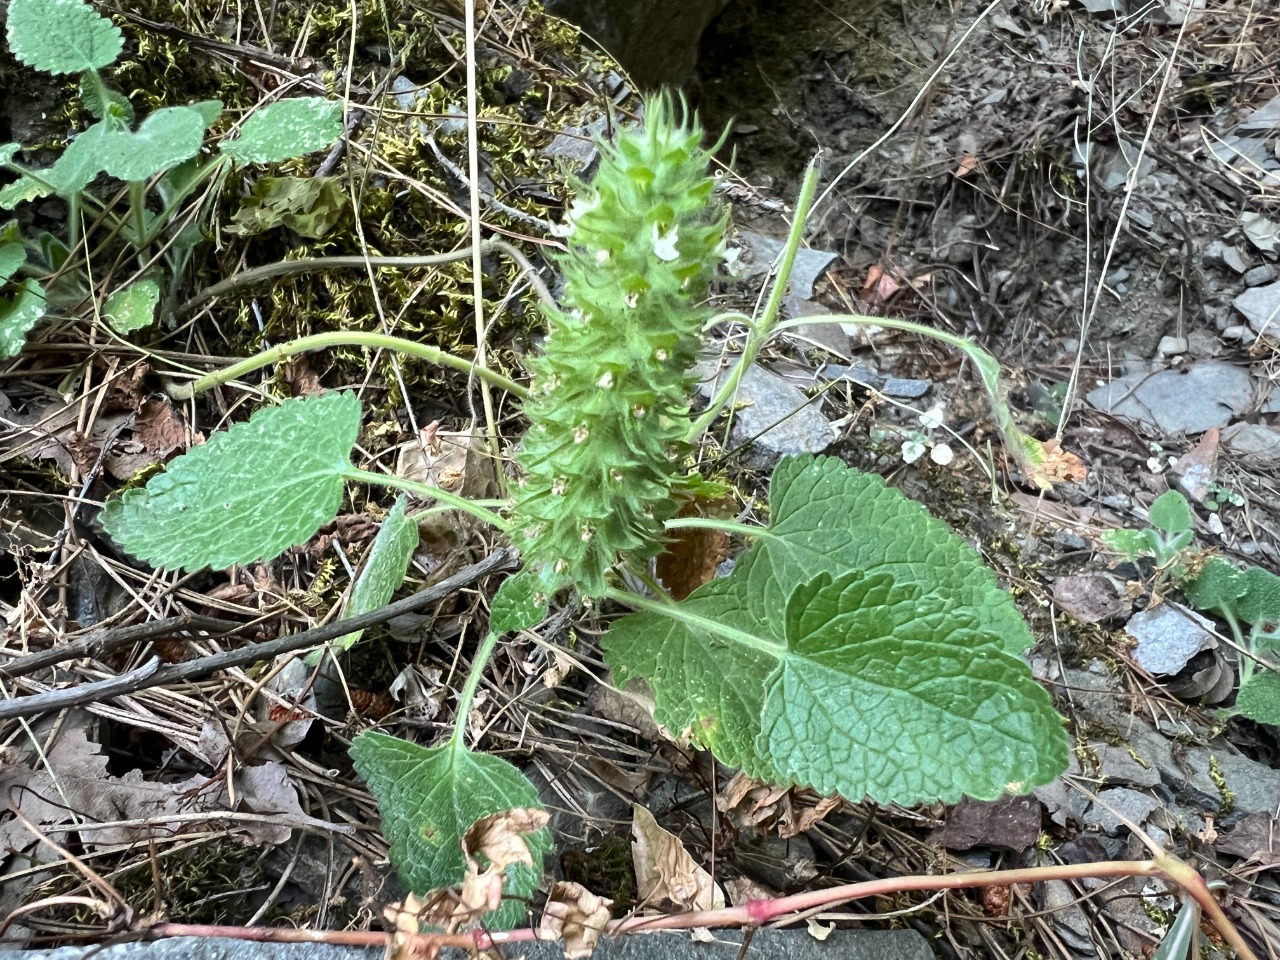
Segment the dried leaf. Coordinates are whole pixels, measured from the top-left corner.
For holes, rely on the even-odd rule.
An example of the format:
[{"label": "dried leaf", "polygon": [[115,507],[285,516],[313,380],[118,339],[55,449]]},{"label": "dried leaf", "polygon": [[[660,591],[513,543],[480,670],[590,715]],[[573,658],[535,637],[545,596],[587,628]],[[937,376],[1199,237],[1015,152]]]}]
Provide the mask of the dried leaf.
[{"label": "dried leaf", "polygon": [[463,836],[463,849],[469,861],[477,861],[482,856],[501,873],[509,866],[519,863],[537,867],[526,836],[544,828],[549,821],[549,813],[544,810],[529,808],[515,808],[496,813],[476,821]]},{"label": "dried leaf", "polygon": [[707,910],[726,906],[725,894],[706,871],[696,863],[676,836],[660,827],[650,811],[636,803],[633,807],[632,842],[633,864],[636,876],[639,900],[647,906],[656,906],[666,900],[685,910]]},{"label": "dried leaf", "polygon": [[790,839],[820,823],[827,815],[840,806],[841,800],[837,797],[820,798],[813,791],[792,787],[779,787],[757,781],[738,772],[718,799],[718,807],[739,827],[751,826],[766,832],[775,831],[781,839]]},{"label": "dried leaf", "polygon": [[1028,437],[1023,439],[1026,447],[1028,466],[1026,479],[1040,489],[1050,490],[1057,484],[1066,482],[1083,483],[1087,476],[1087,468],[1078,456],[1062,449],[1060,441],[1056,439],[1042,442]]},{"label": "dried leaf", "polygon": [[[700,528],[677,528],[669,536],[666,549],[656,560],[656,570],[658,577],[676,600],[683,600],[696,589],[714,578],[717,568],[728,554],[729,538],[723,531]],[[684,518],[704,516],[707,508],[713,509],[719,504],[703,504],[697,499],[685,503],[677,515]]]},{"label": "dried leaf", "polygon": [[541,921],[540,932],[542,938],[563,940],[566,960],[576,960],[590,956],[611,917],[611,908],[613,901],[596,895],[578,883],[559,881],[553,886]]}]

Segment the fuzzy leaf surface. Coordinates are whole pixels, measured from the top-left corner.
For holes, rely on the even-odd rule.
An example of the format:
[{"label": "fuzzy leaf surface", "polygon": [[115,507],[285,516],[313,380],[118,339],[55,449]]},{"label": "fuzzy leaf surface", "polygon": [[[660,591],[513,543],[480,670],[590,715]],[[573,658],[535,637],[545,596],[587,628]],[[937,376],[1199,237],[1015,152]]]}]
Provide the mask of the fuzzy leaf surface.
[{"label": "fuzzy leaf surface", "polygon": [[[985,800],[1048,782],[1066,766],[1067,744],[1061,721],[1018,653],[1025,644],[1008,626],[1018,612],[988,572],[982,579],[960,568],[978,560],[954,534],[896,491],[833,460],[804,458],[783,462],[774,474],[771,532],[739,560],[731,574],[699,588],[670,615],[647,611],[618,620],[602,642],[618,683],[640,676],[654,689],[657,721],[675,734],[691,737],[752,777],[884,802],[954,801],[964,794]],[[879,543],[861,543],[864,523],[879,531]]]},{"label": "fuzzy leaf surface", "polygon": [[127,334],[146,327],[154,321],[155,310],[160,298],[160,288],[154,280],[144,279],[112,294],[103,306],[103,314],[114,329],[121,334]]},{"label": "fuzzy leaf surface", "polygon": [[134,132],[126,130],[111,130],[102,145],[101,169],[114,177],[127,182],[141,181],[193,157],[199,152],[207,125],[201,110],[188,106],[161,108],[148,115]]},{"label": "fuzzy leaf surface", "polygon": [[1243,715],[1261,723],[1280,725],[1280,672],[1263,669],[1241,685],[1237,695],[1236,708]]},{"label": "fuzzy leaf surface", "polygon": [[[373,611],[387,604],[406,578],[408,567],[419,541],[418,521],[405,515],[407,499],[400,496],[384,520],[371,546],[368,559],[353,588],[343,617],[348,619]],[[364,631],[356,631],[334,641],[334,645],[344,650],[350,650],[360,639]]]},{"label": "fuzzy leaf surface", "polygon": [[27,335],[45,314],[47,305],[44,290],[35,280],[27,279],[14,286],[8,295],[0,295],[0,359],[7,359],[20,353],[26,342]]},{"label": "fuzzy leaf surface", "polygon": [[221,142],[221,152],[237,163],[276,163],[329,147],[342,135],[342,106],[340,102],[314,97],[301,97],[282,100],[257,110],[244,122],[238,140]]},{"label": "fuzzy leaf surface", "polygon": [[[544,809],[534,786],[515,766],[497,757],[473,752],[452,741],[437,747],[425,747],[377,732],[366,732],[357,737],[350,748],[356,768],[379,803],[385,835],[390,844],[390,858],[405,886],[418,895],[462,882],[467,870],[461,844],[462,836],[479,819],[514,808]],[[520,863],[507,867],[504,894],[509,897],[528,897],[536,891],[541,872]],[[501,908],[485,918],[486,925],[504,929],[517,925],[526,917],[526,906],[518,900],[505,900]],[[527,838],[536,864],[553,849],[551,834],[545,828]]]},{"label": "fuzzy leaf surface", "polygon": [[1194,519],[1187,499],[1178,490],[1168,490],[1153,502],[1149,511],[1149,519],[1152,526],[1168,533],[1181,533],[1192,530]]},{"label": "fuzzy leaf surface", "polygon": [[548,613],[548,603],[538,577],[532,571],[522,570],[503,581],[491,604],[490,624],[489,629],[500,636],[506,633],[534,628],[545,619]]},{"label": "fuzzy leaf surface", "polygon": [[892,573],[897,581],[924,584],[927,590],[974,612],[980,626],[1001,638],[1006,651],[1018,655],[1031,646],[1034,639],[1010,595],[1002,589],[978,553],[918,503],[885,486],[881,477],[853,470],[835,458],[794,457],[781,461],[770,483],[771,534],[738,563],[746,566],[740,573],[768,609],[783,611],[791,592],[823,571],[837,577],[849,570]]},{"label": "fuzzy leaf surface", "polygon": [[129,553],[157,567],[195,569],[210,567],[217,569],[277,556],[290,547],[306,541],[325,523],[333,519],[341,503],[344,477],[352,470],[349,459],[360,427],[360,403],[353,393],[331,393],[286,402],[259,412],[171,462],[165,472],[152,478],[144,488],[130,490],[104,508],[101,518],[105,530]]},{"label": "fuzzy leaf surface", "polygon": [[106,67],[117,59],[124,47],[120,29],[80,0],[11,0],[8,6],[7,31],[10,50],[19,62],[53,75],[81,73]]}]

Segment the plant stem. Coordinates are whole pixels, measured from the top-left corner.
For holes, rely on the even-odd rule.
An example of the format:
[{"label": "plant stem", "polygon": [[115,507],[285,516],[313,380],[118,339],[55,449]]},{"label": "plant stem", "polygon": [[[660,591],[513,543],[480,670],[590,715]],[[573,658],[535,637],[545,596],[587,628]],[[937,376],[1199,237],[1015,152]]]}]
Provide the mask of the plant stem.
[{"label": "plant stem", "polygon": [[1038,443],[1025,435],[1015,422],[1010,408],[1004,397],[999,360],[972,340],[932,327],[899,318],[858,315],[831,315],[785,321],[775,326],[775,333],[810,323],[831,323],[876,326],[900,330],[935,340],[957,348],[967,356],[974,365],[988,395],[995,421],[1005,446],[1025,474],[1030,476],[1034,469],[1029,457],[1028,445]]},{"label": "plant stem", "polygon": [[772,333],[786,290],[792,269],[802,241],[807,217],[816,189],[819,173],[816,157],[808,166],[795,208],[792,225],[769,298],[763,311],[750,326],[746,344],[737,363],[708,407],[692,426],[686,439],[692,443],[711,425],[736,394],[743,376],[753,363],[761,348]]},{"label": "plant stem", "polygon": [[332,331],[304,337],[278,346],[199,378],[190,384],[174,384],[167,387],[170,396],[181,401],[237,379],[249,373],[288,358],[317,349],[336,346],[366,346],[371,348],[392,350],[473,375],[522,399],[529,395],[526,389],[500,373],[434,347],[397,337],[371,332],[347,331]]},{"label": "plant stem", "polygon": [[665,522],[665,529],[669,530],[686,529],[708,529],[722,531],[731,535],[740,535],[744,537],[758,537],[768,539],[778,539],[767,527],[753,526],[733,521],[699,517],[676,517]]},{"label": "plant stem", "polygon": [[496,648],[499,637],[496,633],[490,630],[486,634],[478,649],[459,697],[453,732],[449,742],[456,749],[465,749],[465,735],[469,711],[488,662]]},{"label": "plant stem", "polygon": [[134,235],[131,242],[135,250],[141,252],[147,246],[146,213],[146,183],[141,181],[131,181],[127,184],[130,203],[130,218],[132,222],[132,231]]},{"label": "plant stem", "polygon": [[645,612],[654,613],[677,621],[697,630],[739,643],[776,658],[786,651],[782,644],[771,642],[749,633],[690,612],[685,606],[669,600],[665,602],[652,600],[617,588],[607,588],[604,597]]},{"label": "plant stem", "polygon": [[469,514],[486,523],[494,526],[505,533],[510,531],[512,524],[494,512],[469,499],[433,486],[402,478],[353,467],[343,475],[350,480],[389,487],[409,493],[426,500],[434,499]]},{"label": "plant stem", "polygon": [[[233,294],[245,288],[271,278],[295,275],[315,271],[335,269],[398,268],[416,268],[439,265],[469,259],[472,255],[472,246],[442,253],[417,256],[360,256],[356,255],[307,258],[277,262],[243,271],[204,289],[175,309],[175,316],[184,317],[201,305],[213,299]],[[487,252],[489,244],[482,245],[481,253]]]}]

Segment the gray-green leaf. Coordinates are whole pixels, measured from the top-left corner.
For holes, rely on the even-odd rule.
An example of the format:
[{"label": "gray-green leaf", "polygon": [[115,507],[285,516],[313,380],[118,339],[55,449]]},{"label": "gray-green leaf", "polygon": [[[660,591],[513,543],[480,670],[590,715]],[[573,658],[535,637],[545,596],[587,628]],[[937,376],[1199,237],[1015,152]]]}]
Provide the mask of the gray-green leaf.
[{"label": "gray-green leaf", "polygon": [[210,566],[216,569],[276,557],[291,546],[304,542],[335,516],[342,500],[344,478],[352,469],[349,459],[360,427],[360,404],[353,393],[334,393],[289,401],[261,411],[174,460],[163,473],[151,479],[145,488],[131,490],[105,506],[100,519],[107,532],[130,553],[157,567],[195,569]]},{"label": "gray-green leaf", "polygon": [[184,106],[164,108],[149,114],[134,133],[124,130],[111,131],[102,145],[101,168],[110,175],[127,182],[141,181],[193,157],[199,152],[207,125],[201,110]]},{"label": "gray-green leaf", "polygon": [[[390,844],[390,857],[404,885],[417,894],[460,883],[465,878],[466,864],[460,843],[464,834],[478,819],[514,808],[543,808],[535,787],[516,767],[495,756],[473,753],[452,740],[443,746],[427,748],[377,732],[365,732],[354,740],[351,751],[355,766],[377,800],[383,819],[383,832]],[[521,864],[508,867],[504,892],[508,897],[530,897],[537,888],[541,871]],[[526,916],[527,908],[520,900],[507,899],[496,913],[483,918],[485,925],[503,929],[516,925]],[[536,865],[553,847],[550,833],[545,828],[528,837]]]},{"label": "gray-green leaf", "polygon": [[[371,547],[367,561],[354,586],[344,614],[346,620],[380,608],[390,601],[394,593],[404,582],[411,559],[419,541],[418,521],[405,515],[407,498],[400,496],[384,520]],[[364,631],[355,631],[334,641],[335,646],[347,651],[359,641]]]},{"label": "gray-green leaf", "polygon": [[144,328],[153,322],[156,308],[160,297],[159,285],[153,280],[143,279],[111,294],[103,306],[103,314],[114,330],[123,335]]},{"label": "gray-green leaf", "polygon": [[279,162],[330,147],[342,133],[342,106],[340,102],[314,97],[284,99],[257,110],[244,122],[238,140],[221,142],[222,153],[238,164]]},{"label": "gray-green leaf", "polygon": [[18,269],[24,265],[27,259],[26,248],[19,242],[7,242],[0,245],[0,286],[2,286],[12,278]]},{"label": "gray-green leaf", "polygon": [[27,279],[16,285],[11,296],[0,296],[0,359],[7,359],[20,353],[26,342],[27,335],[45,314],[47,305],[44,289],[35,280]]},{"label": "gray-green leaf", "polygon": [[7,30],[10,49],[19,62],[53,75],[81,73],[108,66],[117,59],[124,47],[120,29],[80,0],[10,0],[7,16]]}]

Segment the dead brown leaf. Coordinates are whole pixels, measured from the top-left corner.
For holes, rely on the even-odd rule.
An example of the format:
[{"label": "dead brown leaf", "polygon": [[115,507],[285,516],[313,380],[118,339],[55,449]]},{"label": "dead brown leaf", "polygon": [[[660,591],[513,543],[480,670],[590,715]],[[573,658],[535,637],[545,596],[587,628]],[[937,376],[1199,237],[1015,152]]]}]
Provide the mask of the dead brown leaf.
[{"label": "dead brown leaf", "polygon": [[611,908],[613,901],[596,895],[578,883],[559,881],[553,885],[540,925],[540,933],[543,938],[563,940],[566,960],[576,960],[590,956],[612,915]]},{"label": "dead brown leaf", "polygon": [[[675,600],[683,600],[699,587],[713,579],[717,568],[728,554],[729,538],[723,531],[700,528],[677,528],[670,534],[665,551],[656,559],[656,574]],[[694,500],[686,503],[677,514],[682,518],[705,516],[708,509],[714,510],[719,504],[707,504]]]},{"label": "dead brown leaf", "polygon": [[725,906],[726,900],[724,893],[706,870],[697,864],[676,836],[660,826],[649,810],[637,804],[633,804],[632,845],[633,864],[640,902],[648,906],[657,906],[667,901],[684,910],[707,910]]},{"label": "dead brown leaf", "polygon": [[841,800],[837,797],[820,798],[810,790],[779,787],[756,781],[738,772],[717,800],[718,807],[738,827],[753,827],[766,832],[773,831],[782,839],[790,839],[818,824],[829,814],[840,806]]},{"label": "dead brown leaf", "polygon": [[544,810],[525,808],[515,808],[490,815],[475,822],[463,836],[462,845],[469,862],[477,861],[482,855],[501,874],[509,866],[516,864],[535,865],[528,843],[527,836],[545,827],[549,821],[549,814]]},{"label": "dead brown leaf", "polygon": [[1064,482],[1081,483],[1086,479],[1088,471],[1082,460],[1076,455],[1063,449],[1059,440],[1053,439],[1042,442],[1028,439],[1028,445],[1034,445],[1035,449],[1028,449],[1027,480],[1039,488],[1046,490]]}]

